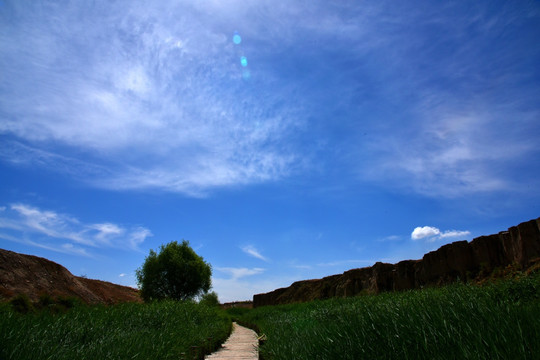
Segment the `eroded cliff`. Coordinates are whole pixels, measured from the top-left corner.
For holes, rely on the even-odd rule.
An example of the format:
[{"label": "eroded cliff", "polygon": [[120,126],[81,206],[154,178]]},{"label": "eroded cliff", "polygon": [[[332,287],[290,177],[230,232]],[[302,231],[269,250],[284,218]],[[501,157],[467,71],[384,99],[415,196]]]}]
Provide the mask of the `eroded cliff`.
[{"label": "eroded cliff", "polygon": [[411,289],[432,285],[440,285],[462,279],[479,278],[488,276],[496,269],[511,265],[525,269],[540,261],[540,218],[520,224],[498,234],[478,237],[470,242],[460,241],[445,245],[435,251],[425,254],[421,260],[407,260],[392,264],[378,262],[371,267],[349,270],[344,273],[314,280],[299,281],[286,288],[281,288],[268,293],[253,295],[253,307],[308,301],[333,297],[347,297],[365,293],[378,293],[382,291],[395,291]]}]

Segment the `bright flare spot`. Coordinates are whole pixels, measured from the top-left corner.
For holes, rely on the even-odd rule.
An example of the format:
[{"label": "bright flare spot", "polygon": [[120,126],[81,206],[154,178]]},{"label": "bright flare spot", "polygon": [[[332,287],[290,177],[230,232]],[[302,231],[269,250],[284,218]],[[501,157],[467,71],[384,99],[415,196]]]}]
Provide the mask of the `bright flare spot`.
[{"label": "bright flare spot", "polygon": [[236,34],[233,36],[233,40],[234,44],[238,45],[240,44],[242,40],[240,35]]},{"label": "bright flare spot", "polygon": [[242,66],[245,67],[248,65],[247,60],[248,59],[244,56],[242,56],[240,60]]}]

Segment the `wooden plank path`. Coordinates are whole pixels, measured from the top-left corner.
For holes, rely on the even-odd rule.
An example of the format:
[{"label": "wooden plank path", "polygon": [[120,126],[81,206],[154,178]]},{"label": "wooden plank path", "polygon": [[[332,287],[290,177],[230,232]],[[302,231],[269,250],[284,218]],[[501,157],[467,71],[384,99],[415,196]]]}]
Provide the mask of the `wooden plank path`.
[{"label": "wooden plank path", "polygon": [[225,360],[229,359],[248,360],[258,360],[258,341],[257,334],[252,330],[239,325],[235,322],[233,322],[233,329],[231,335],[219,350],[204,358],[207,360]]}]

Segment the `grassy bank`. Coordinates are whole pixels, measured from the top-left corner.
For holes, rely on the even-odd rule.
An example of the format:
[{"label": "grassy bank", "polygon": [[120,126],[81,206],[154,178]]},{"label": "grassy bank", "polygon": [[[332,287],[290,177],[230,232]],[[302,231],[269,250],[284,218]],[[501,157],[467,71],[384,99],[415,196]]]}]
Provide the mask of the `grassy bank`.
[{"label": "grassy bank", "polygon": [[[3,304],[0,309],[0,359],[34,360],[41,359],[182,359],[182,353],[186,353],[185,358],[192,359],[193,352],[212,351],[229,336],[231,325],[230,319],[219,309],[192,303],[182,303],[169,301],[150,304],[123,304],[109,307],[101,306],[78,306],[63,313],[56,314],[48,311],[41,311],[24,315],[14,312],[8,304]],[[191,348],[198,345],[198,349]]]},{"label": "grassy bank", "polygon": [[241,322],[252,325],[267,336],[267,341],[259,350],[264,359],[433,359],[533,359],[540,354],[540,275],[536,274],[529,277],[487,284],[482,287],[464,284],[457,284],[446,287],[344,299],[334,299],[301,304],[258,308],[240,315]]}]

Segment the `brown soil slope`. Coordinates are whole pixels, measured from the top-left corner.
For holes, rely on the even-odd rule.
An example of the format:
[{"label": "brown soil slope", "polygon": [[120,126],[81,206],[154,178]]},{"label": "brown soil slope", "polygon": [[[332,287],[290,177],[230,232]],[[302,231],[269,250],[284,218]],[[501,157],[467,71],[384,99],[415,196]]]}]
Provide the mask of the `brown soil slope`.
[{"label": "brown soil slope", "polygon": [[445,245],[435,251],[425,254],[422,259],[402,261],[396,264],[377,263],[371,267],[350,270],[344,273],[314,280],[299,281],[286,288],[278,289],[268,293],[254,295],[253,302],[254,307],[308,301],[333,297],[346,297],[364,293],[378,293],[382,291],[398,291],[448,283],[461,279],[472,279],[479,280],[491,275],[494,270],[510,266],[521,269],[526,269],[540,262],[540,218],[520,224],[498,234],[476,238],[470,242],[460,241]]},{"label": "brown soil slope", "polygon": [[76,297],[89,304],[113,304],[123,302],[140,302],[141,300],[136,289],[107,282],[83,278],[75,276],[62,266],[44,258],[16,253],[11,251],[0,249],[0,301],[5,301],[17,295],[23,294],[28,296],[33,301],[37,301],[40,295],[45,294],[55,297],[59,296],[66,297]]}]

